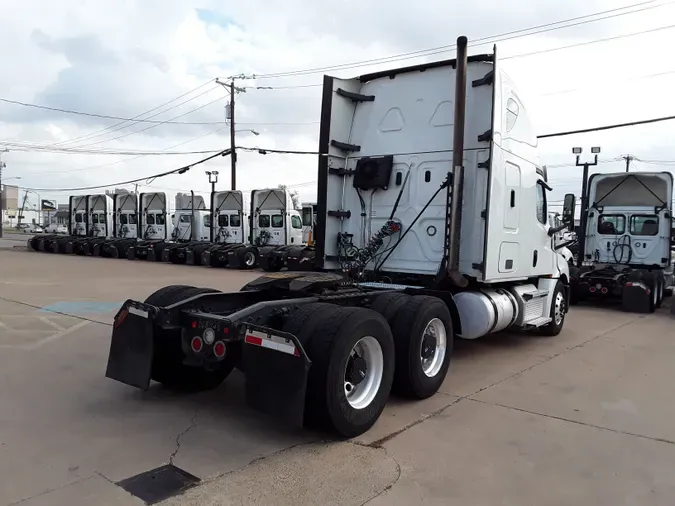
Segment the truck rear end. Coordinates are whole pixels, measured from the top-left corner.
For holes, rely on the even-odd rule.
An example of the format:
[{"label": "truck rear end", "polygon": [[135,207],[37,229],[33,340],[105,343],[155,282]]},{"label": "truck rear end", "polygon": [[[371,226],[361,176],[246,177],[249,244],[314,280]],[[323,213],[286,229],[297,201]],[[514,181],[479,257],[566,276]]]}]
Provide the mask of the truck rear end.
[{"label": "truck rear end", "polygon": [[668,172],[623,173],[595,174],[589,179],[589,206],[586,217],[586,229],[584,237],[582,267],[575,270],[573,289],[578,299],[597,298],[616,298],[622,301],[624,309],[635,312],[652,312],[660,306],[665,295],[673,290],[673,267],[671,251],[670,226],[672,212],[673,176]]}]

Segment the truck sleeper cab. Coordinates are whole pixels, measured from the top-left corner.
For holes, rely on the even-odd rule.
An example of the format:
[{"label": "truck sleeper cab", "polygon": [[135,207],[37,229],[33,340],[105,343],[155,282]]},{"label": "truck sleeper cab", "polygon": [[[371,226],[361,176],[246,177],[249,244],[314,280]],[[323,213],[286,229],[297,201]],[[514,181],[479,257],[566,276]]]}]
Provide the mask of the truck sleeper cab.
[{"label": "truck sleeper cab", "polygon": [[[553,337],[562,331],[567,310],[569,269],[564,259],[554,251],[551,236],[558,231],[548,225],[546,197],[549,188],[536,156],[536,138],[528,122],[526,110],[511,81],[502,73],[495,54],[466,57],[467,38],[459,37],[457,59],[371,74],[348,80],[324,77],[319,149],[318,178],[315,272],[271,272],[247,284],[238,292],[222,293],[214,289],[173,286],[162,288],[143,302],[127,300],[116,315],[106,376],[143,389],[153,380],[173,388],[204,389],[217,387],[236,366],[244,372],[247,404],[292,423],[316,426],[349,438],[367,431],[380,416],[391,391],[420,400],[436,393],[448,373],[455,337],[470,339],[516,326]],[[252,238],[260,227],[258,217],[280,209],[279,203],[258,201],[252,195]],[[563,219],[567,225],[574,216],[574,199],[566,203]],[[471,106],[470,120],[465,122],[465,103]]]}]

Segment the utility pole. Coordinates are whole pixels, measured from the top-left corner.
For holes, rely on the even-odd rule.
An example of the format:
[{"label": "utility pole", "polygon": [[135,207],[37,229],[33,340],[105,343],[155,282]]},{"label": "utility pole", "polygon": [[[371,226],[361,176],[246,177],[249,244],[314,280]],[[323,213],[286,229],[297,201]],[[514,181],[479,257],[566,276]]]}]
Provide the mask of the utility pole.
[{"label": "utility pole", "polygon": [[629,172],[630,166],[630,162],[634,160],[634,157],[628,154],[622,157],[626,162],[626,165],[625,172]]},{"label": "utility pole", "polygon": [[232,191],[236,190],[236,168],[237,156],[235,146],[235,91],[234,78],[230,83],[230,129],[231,157],[231,189]]},{"label": "utility pole", "polygon": [[589,171],[589,166],[596,166],[598,163],[598,155],[600,152],[600,147],[592,147],[590,152],[594,154],[594,162],[588,162],[580,163],[580,155],[582,152],[582,148],[578,147],[574,147],[573,152],[576,156],[576,166],[583,166],[582,186],[580,224],[578,237],[578,241],[579,248],[577,258],[577,267],[582,267],[584,254],[585,254],[585,243],[588,208],[588,200],[587,191]]},{"label": "utility pole", "polygon": [[[229,83],[223,82],[216,78],[216,83],[219,84],[227,89],[230,95],[230,102],[226,110],[226,119],[229,120],[230,124],[231,174],[231,190],[236,190],[236,172],[237,156],[235,146],[235,94],[239,92],[246,92],[245,88],[235,86],[234,77],[232,77]],[[251,131],[254,135],[258,135],[256,131]]]}]

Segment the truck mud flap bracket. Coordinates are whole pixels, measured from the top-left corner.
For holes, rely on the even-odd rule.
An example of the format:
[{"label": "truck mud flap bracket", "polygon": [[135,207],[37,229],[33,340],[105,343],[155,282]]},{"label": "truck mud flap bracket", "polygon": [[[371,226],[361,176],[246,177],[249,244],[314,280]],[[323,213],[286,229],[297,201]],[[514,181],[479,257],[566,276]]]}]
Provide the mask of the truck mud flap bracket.
[{"label": "truck mud flap bracket", "polygon": [[155,307],[127,300],[115,318],[107,367],[105,376],[123,383],[145,390],[149,389],[154,349],[153,319]]},{"label": "truck mud flap bracket", "polygon": [[296,337],[287,333],[253,325],[246,325],[244,337],[242,359],[242,366],[245,376],[245,393],[247,405],[260,412],[274,416],[291,425],[299,427],[303,426],[305,397],[309,370],[311,362],[302,346]]}]

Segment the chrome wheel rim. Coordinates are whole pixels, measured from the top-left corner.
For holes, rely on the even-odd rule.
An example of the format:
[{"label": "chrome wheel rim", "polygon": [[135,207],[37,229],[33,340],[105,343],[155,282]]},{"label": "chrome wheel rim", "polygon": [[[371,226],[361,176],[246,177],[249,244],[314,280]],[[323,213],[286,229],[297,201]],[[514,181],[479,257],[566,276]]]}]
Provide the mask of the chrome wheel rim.
[{"label": "chrome wheel rim", "polygon": [[564,296],[562,292],[558,292],[555,297],[554,304],[554,317],[555,325],[558,326],[561,324],[564,318]]},{"label": "chrome wheel rim", "polygon": [[255,255],[251,252],[247,252],[245,255],[245,264],[250,267],[254,265],[255,263]]},{"label": "chrome wheel rim", "polygon": [[437,375],[443,366],[447,348],[447,334],[445,326],[439,318],[433,318],[425,327],[420,345],[420,358],[422,370],[427,377],[433,377]]},{"label": "chrome wheel rim", "polygon": [[350,406],[355,409],[363,409],[369,406],[377,395],[382,381],[384,366],[383,352],[380,344],[373,336],[364,336],[354,345],[347,360],[343,377],[345,395]]}]

